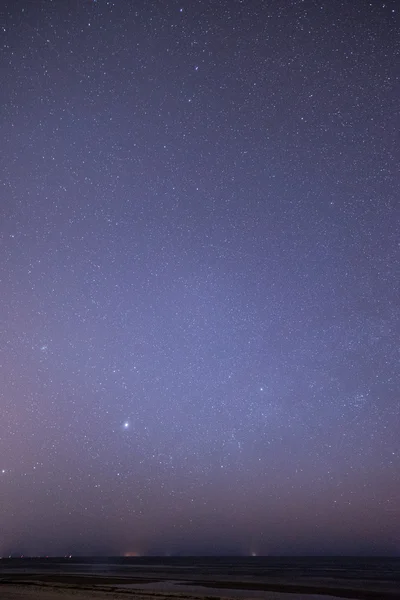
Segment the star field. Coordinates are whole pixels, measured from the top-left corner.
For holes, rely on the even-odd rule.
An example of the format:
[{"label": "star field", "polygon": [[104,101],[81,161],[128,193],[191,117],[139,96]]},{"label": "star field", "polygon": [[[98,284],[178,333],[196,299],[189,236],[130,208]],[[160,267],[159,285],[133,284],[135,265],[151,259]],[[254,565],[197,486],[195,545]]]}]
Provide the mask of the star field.
[{"label": "star field", "polygon": [[4,4],[0,17],[1,74],[0,231],[0,554],[141,553],[336,554],[400,552],[399,243],[399,8],[396,3],[297,0],[97,1],[22,0]]}]

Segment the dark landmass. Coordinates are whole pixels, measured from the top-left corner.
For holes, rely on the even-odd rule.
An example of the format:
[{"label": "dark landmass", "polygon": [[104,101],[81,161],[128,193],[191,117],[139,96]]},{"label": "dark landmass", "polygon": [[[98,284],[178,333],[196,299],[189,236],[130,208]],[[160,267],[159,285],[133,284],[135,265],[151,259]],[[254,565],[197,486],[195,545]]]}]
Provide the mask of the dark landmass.
[{"label": "dark landmass", "polygon": [[304,595],[317,595],[364,600],[400,600],[400,558],[286,558],[264,557],[240,558],[231,557],[221,558],[175,558],[167,557],[113,558],[74,558],[55,558],[1,559],[0,564],[0,585],[5,586],[39,586],[119,594],[162,598],[176,596],[209,598],[224,597],[268,599],[268,592],[293,594],[287,600]]}]

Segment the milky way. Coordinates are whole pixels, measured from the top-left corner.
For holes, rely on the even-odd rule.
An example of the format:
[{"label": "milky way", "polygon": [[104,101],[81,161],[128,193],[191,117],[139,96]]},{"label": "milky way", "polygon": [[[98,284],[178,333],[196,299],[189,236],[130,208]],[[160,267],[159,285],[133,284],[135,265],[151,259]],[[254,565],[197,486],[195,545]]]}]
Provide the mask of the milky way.
[{"label": "milky way", "polygon": [[26,1],[5,2],[1,13],[0,290],[0,553],[217,553],[400,553],[399,244],[399,8],[396,2],[204,0]]}]

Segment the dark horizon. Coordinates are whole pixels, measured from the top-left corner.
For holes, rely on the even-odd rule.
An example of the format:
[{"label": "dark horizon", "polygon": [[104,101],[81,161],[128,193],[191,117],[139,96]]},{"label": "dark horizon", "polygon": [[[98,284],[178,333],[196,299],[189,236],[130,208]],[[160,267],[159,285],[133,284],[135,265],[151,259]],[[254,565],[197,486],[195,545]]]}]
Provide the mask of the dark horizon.
[{"label": "dark horizon", "polygon": [[53,555],[44,554],[30,555],[25,555],[17,553],[13,553],[10,555],[1,556],[0,560],[5,561],[38,561],[42,560],[55,561],[78,562],[82,560],[90,562],[116,560],[123,562],[142,562],[147,559],[161,560],[190,559],[200,560],[203,559],[245,559],[251,561],[259,559],[283,560],[288,559],[300,560],[305,559],[338,559],[342,560],[363,559],[379,560],[394,559],[400,559],[400,553],[394,554],[369,554],[365,553],[355,554],[279,554],[274,555],[234,554],[195,554],[144,554],[140,555],[106,554],[96,554],[90,555],[75,553],[77,554]]}]

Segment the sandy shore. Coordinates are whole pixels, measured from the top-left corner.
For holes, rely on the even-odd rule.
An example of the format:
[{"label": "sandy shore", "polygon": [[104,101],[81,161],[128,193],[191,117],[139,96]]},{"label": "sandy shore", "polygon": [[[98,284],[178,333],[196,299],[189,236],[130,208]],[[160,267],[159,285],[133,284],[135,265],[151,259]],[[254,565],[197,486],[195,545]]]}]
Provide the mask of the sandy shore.
[{"label": "sandy shore", "polygon": [[[26,585],[0,584],[0,596],[1,600],[210,600],[218,597],[213,594],[207,595],[193,595],[161,593],[153,592],[144,593],[140,590],[127,589],[123,590],[109,589],[111,590],[75,589],[69,586],[62,586],[58,587],[37,585]],[[311,594],[298,594],[275,592],[262,592],[257,595],[258,600],[338,600],[338,597]],[[226,596],[218,596],[222,600],[227,600],[232,597]],[[255,596],[250,596],[248,600],[255,600]]]}]

